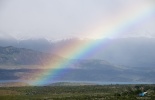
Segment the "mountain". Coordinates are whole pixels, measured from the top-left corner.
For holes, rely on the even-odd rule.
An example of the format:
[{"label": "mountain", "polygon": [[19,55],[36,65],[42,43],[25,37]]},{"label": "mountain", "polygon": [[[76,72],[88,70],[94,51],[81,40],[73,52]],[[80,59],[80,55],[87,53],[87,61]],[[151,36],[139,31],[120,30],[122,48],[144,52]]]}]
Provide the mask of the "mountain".
[{"label": "mountain", "polygon": [[[9,46],[5,47],[0,47],[0,79],[1,81],[14,80],[24,80],[28,81],[29,80],[33,80],[38,77],[34,77],[34,73],[38,73],[40,77],[41,76],[47,77],[51,74],[42,73],[42,72],[46,72],[46,70],[62,70],[61,73],[56,74],[55,73],[51,80],[49,77],[49,84],[53,81],[89,81],[110,82],[155,82],[154,80],[155,72],[154,67],[128,67],[120,65],[117,65],[110,62],[104,60],[94,59],[68,59],[55,55],[47,53],[40,52],[28,49],[12,47],[13,46]],[[46,65],[48,66],[48,62],[53,63],[63,63],[59,61],[63,61],[65,60],[69,63],[63,67],[59,68],[51,66],[51,67],[46,67]]]},{"label": "mountain", "polygon": [[45,63],[50,59],[50,60],[54,61],[58,59],[62,59],[61,57],[47,53],[43,53],[38,51],[30,50],[31,49],[17,48],[12,46],[8,46],[6,47],[0,47],[0,64],[3,65],[41,65]]},{"label": "mountain", "polygon": [[[62,48],[70,48],[71,50],[85,43],[97,43],[98,41],[102,41],[98,43],[102,44],[96,48],[97,52],[93,52],[92,55],[86,56],[78,59],[100,59],[105,60],[114,64],[126,66],[135,67],[154,67],[155,65],[154,58],[155,60],[155,52],[154,54],[155,48],[155,40],[154,38],[140,37],[131,37],[129,38],[125,38],[105,39],[98,39],[94,40],[88,39],[81,39],[75,38],[65,39],[58,41],[43,39],[45,38],[39,39],[28,39],[22,40],[8,39],[10,40],[4,39],[0,39],[0,45],[2,46],[6,46],[11,45],[15,47],[21,48],[25,48],[33,50],[47,53],[51,53],[63,57],[71,59],[77,59],[72,57],[72,58],[68,55],[64,53],[59,52],[59,50],[62,50]],[[70,46],[74,44],[74,46],[72,47]]]}]

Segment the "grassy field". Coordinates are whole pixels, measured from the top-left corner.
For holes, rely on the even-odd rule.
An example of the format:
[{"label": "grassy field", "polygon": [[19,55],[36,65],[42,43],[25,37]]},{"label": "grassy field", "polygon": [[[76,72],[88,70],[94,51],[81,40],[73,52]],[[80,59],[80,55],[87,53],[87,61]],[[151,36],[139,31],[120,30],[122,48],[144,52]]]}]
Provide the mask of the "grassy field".
[{"label": "grassy field", "polygon": [[[0,100],[155,100],[155,85],[89,85],[87,86],[42,86],[30,87],[32,86],[26,87],[0,87]],[[142,92],[143,91],[144,91],[148,92],[146,96],[142,97],[139,97],[138,94]]]}]

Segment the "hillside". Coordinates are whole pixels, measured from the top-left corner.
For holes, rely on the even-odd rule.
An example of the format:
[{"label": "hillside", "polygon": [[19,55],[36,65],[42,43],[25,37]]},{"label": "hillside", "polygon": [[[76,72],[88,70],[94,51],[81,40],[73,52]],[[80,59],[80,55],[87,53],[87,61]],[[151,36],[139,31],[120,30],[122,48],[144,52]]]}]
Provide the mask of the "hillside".
[{"label": "hillside", "polygon": [[[155,82],[154,80],[155,70],[151,67],[140,67],[142,68],[137,67],[133,68],[134,67],[127,67],[113,64],[104,60],[90,59],[85,60],[79,59],[65,59],[56,55],[49,54],[27,49],[21,48],[17,48],[10,46],[8,47],[0,47],[0,79],[1,81],[14,80],[34,80],[38,76],[34,77],[34,73],[38,73],[39,75],[40,76],[49,77],[50,74],[43,73],[41,72],[46,72],[46,70],[53,70],[51,71],[61,70],[61,73],[54,74],[52,77],[48,79],[48,83],[44,82],[47,84],[50,84],[50,82],[55,81],[59,81],[63,82],[68,81],[88,81],[109,82],[148,82],[152,83]],[[59,68],[56,66],[48,66],[49,61],[52,65],[54,63],[59,64],[57,63],[62,63],[64,60],[70,63],[66,64],[68,65],[62,65],[64,66]]]},{"label": "hillside", "polygon": [[[101,45],[96,48],[95,50],[99,51],[97,52],[93,52],[91,55],[80,58],[78,59],[100,59],[105,60],[111,63],[119,65],[123,65],[133,67],[154,67],[155,65],[154,58],[155,60],[155,53],[154,55],[155,47],[155,40],[154,38],[140,37],[130,37],[128,38],[117,38],[112,39],[106,38],[102,40],[103,39],[90,40],[92,39],[82,39],[74,38],[64,39],[57,41],[48,40],[44,38],[38,39],[28,39],[17,41],[19,40],[12,39],[8,40],[4,39],[0,39],[0,45],[3,46],[7,46],[9,45],[20,48],[25,48],[37,51],[55,54],[55,55],[59,55],[59,56],[71,59],[76,59],[64,53],[58,52],[61,50],[65,48],[65,49],[70,48],[70,50],[74,50],[74,48],[78,47],[86,43],[97,43],[99,40]],[[70,45],[73,45],[74,43],[74,46],[70,47]]]},{"label": "hillside", "polygon": [[45,63],[47,63],[45,62],[49,60],[49,59],[53,61],[57,60],[62,59],[61,57],[47,53],[43,53],[41,52],[28,49],[20,48],[16,48],[12,46],[9,46],[5,47],[0,47],[0,65],[41,65]]}]

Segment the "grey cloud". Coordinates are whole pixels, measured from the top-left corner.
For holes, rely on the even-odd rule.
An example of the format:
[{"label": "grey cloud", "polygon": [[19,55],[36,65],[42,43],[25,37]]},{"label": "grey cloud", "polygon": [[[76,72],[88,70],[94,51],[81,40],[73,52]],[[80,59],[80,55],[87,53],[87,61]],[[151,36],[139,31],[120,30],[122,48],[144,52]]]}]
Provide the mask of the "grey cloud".
[{"label": "grey cloud", "polygon": [[[127,1],[121,0],[113,1],[115,0],[1,0],[0,3],[1,3],[0,12],[0,30],[12,35],[21,35],[21,37],[25,36],[26,37],[43,37],[60,38],[74,36],[80,37],[85,35],[84,33],[90,30],[94,27],[98,27],[99,25],[100,24],[105,22],[105,26],[107,24],[106,21],[111,19],[115,19],[120,13],[126,13],[124,9],[128,8],[129,7],[133,4],[142,4],[142,5],[146,2],[151,5],[153,1],[149,1],[141,0],[142,1],[136,0],[137,1],[131,0]],[[147,25],[142,25],[140,28],[147,30],[152,33],[155,33],[155,30],[151,27],[154,27],[154,23],[150,19],[146,19],[147,23],[142,23]],[[140,30],[140,29],[136,27],[140,24],[136,25],[135,26],[135,31]],[[153,17],[151,18],[154,19]]]}]

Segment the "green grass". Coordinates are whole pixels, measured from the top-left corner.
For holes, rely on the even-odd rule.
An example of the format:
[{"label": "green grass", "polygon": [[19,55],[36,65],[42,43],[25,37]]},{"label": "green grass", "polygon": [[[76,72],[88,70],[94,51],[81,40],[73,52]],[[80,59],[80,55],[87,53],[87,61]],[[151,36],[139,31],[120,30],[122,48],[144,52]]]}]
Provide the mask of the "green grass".
[{"label": "green grass", "polygon": [[[25,87],[0,87],[0,100],[143,100],[147,99],[150,100],[155,100],[155,85],[107,85],[103,86],[99,85],[93,86],[94,85],[90,86],[51,86]],[[142,97],[138,97],[138,93],[141,92],[141,87],[143,87],[143,90],[147,91],[151,91],[148,96]]]}]

